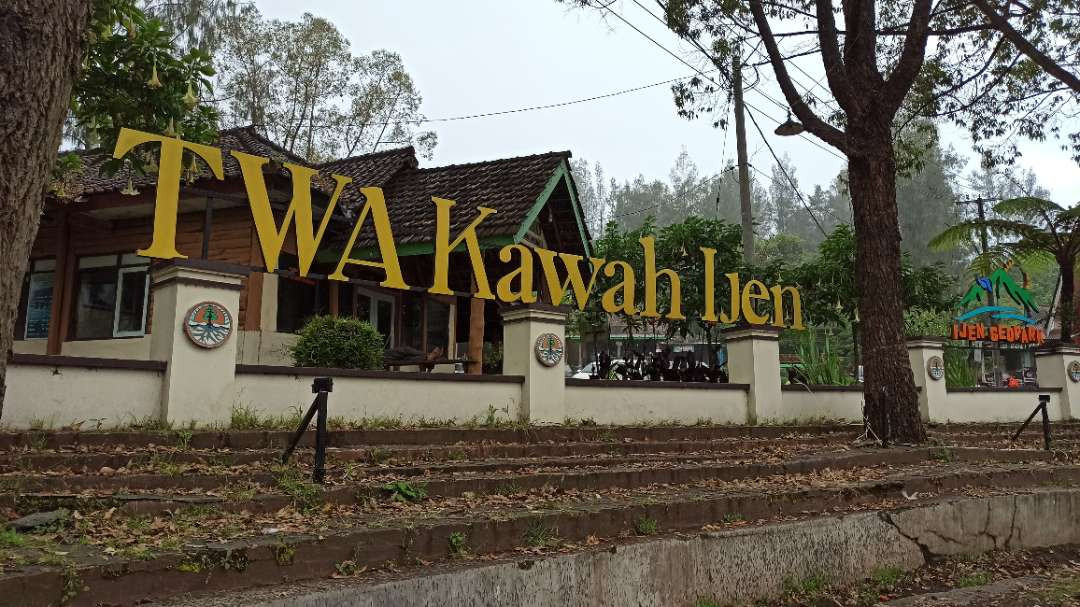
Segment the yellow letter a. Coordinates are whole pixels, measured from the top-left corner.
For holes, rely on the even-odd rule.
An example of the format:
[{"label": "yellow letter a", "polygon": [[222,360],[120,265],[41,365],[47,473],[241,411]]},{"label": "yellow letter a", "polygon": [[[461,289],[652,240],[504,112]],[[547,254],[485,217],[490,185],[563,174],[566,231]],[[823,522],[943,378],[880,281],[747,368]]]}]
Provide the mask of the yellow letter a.
[{"label": "yellow letter a", "polygon": [[[360,189],[366,201],[356,220],[352,233],[345,247],[335,272],[327,277],[331,280],[344,281],[348,280],[343,272],[344,266],[350,264],[381,268],[385,271],[386,279],[379,284],[385,288],[408,289],[408,285],[404,282],[398,259],[382,188],[366,187]],[[352,259],[350,255],[369,211],[371,213],[382,262],[368,260]]]}]

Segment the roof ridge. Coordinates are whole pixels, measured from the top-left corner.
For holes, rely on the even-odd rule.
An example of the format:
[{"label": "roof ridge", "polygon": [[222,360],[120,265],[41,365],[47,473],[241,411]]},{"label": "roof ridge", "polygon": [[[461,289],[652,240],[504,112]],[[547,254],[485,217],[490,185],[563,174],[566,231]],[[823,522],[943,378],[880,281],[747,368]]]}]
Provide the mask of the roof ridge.
[{"label": "roof ridge", "polygon": [[274,150],[279,152],[284,155],[300,160],[306,165],[310,164],[309,160],[303,156],[294,152],[289,151],[279,144],[258,132],[254,124],[251,124],[243,126],[231,127],[227,129],[219,129],[218,134],[218,145],[221,139],[226,133],[243,133],[256,138]]},{"label": "roof ridge", "polygon": [[320,167],[344,162],[352,160],[377,158],[380,157],[394,155],[401,155],[406,153],[415,156],[415,149],[413,145],[401,146],[403,147],[391,148],[386,150],[364,154],[359,154],[342,158],[330,160],[314,165],[316,167]]},{"label": "roof ridge", "polygon": [[458,163],[446,165],[417,168],[419,172],[461,168],[517,160],[525,160],[553,156],[557,156],[566,159],[573,157],[571,150],[563,150],[561,151],[550,151],[541,153],[501,158],[489,160],[464,163]]}]

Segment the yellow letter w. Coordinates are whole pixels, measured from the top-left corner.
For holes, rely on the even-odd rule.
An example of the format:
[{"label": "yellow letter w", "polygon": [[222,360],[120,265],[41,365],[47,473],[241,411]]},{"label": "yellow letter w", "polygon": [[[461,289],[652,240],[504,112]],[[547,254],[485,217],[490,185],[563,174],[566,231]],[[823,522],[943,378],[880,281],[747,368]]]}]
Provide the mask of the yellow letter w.
[{"label": "yellow letter w", "polygon": [[262,169],[269,159],[236,151],[230,152],[240,164],[252,214],[261,247],[265,265],[268,272],[275,272],[278,267],[279,256],[291,223],[295,223],[296,243],[300,277],[307,275],[342,191],[352,180],[347,177],[332,175],[337,185],[324,213],[317,232],[314,231],[311,198],[311,181],[317,170],[289,163],[283,163],[292,175],[293,196],[279,229],[276,224],[268,197]]}]

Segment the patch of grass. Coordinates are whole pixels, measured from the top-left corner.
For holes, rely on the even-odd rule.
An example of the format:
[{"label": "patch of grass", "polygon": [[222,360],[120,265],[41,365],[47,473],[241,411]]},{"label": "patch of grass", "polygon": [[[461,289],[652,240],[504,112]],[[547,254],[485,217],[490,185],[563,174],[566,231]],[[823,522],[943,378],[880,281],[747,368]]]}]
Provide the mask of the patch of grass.
[{"label": "patch of grass", "polygon": [[784,592],[789,598],[807,601],[815,601],[823,598],[828,589],[828,583],[824,576],[820,575],[816,575],[797,581],[788,580],[784,582]]},{"label": "patch of grass", "polygon": [[451,556],[462,556],[467,555],[470,551],[468,544],[467,535],[463,532],[452,532],[449,536],[448,540],[449,548],[449,552]]},{"label": "patch of grass", "polygon": [[494,493],[498,495],[507,496],[507,497],[520,494],[524,491],[522,487],[514,481],[508,481],[500,484],[496,487]]},{"label": "patch of grass", "polygon": [[61,604],[67,604],[81,592],[87,590],[74,564],[69,563],[64,568],[62,576],[62,587]]},{"label": "patch of grass", "polygon": [[734,524],[738,523],[745,522],[745,517],[739,513],[730,512],[725,514],[721,520],[725,524]]},{"label": "patch of grass", "polygon": [[186,450],[190,447],[190,443],[194,433],[189,429],[179,429],[173,432],[176,440],[176,447],[182,450]]},{"label": "patch of grass", "polygon": [[391,451],[387,449],[379,447],[374,447],[367,450],[368,461],[374,464],[381,464],[386,462],[391,459],[392,455]]},{"label": "patch of grass", "polygon": [[361,566],[354,560],[347,560],[335,564],[335,569],[339,577],[351,577],[363,573],[368,568],[365,566]]},{"label": "patch of grass", "polygon": [[163,420],[156,416],[149,415],[142,418],[136,418],[132,416],[131,421],[124,425],[128,429],[137,430],[145,432],[159,432],[164,433],[172,430],[172,422],[167,420]]},{"label": "patch of grass", "polygon": [[292,497],[294,507],[302,511],[308,511],[318,506],[321,488],[305,478],[299,469],[282,465],[276,469],[277,476],[275,480],[276,487],[284,493]]},{"label": "patch of grass", "polygon": [[236,483],[231,483],[225,486],[222,490],[222,497],[229,502],[237,503],[250,501],[255,498],[258,493],[259,485],[249,480]]},{"label": "patch of grass", "polygon": [[296,551],[295,547],[281,540],[280,542],[271,547],[276,563],[280,566],[287,566],[292,564]]},{"label": "patch of grass", "polygon": [[879,588],[886,590],[890,589],[906,577],[906,572],[902,569],[898,567],[887,566],[875,568],[871,573],[869,580]]},{"label": "patch of grass", "polygon": [[463,461],[467,459],[467,455],[465,451],[459,449],[448,452],[447,458],[452,461]]},{"label": "patch of grass", "polygon": [[1038,596],[1047,603],[1046,607],[1064,607],[1067,605],[1072,605],[1076,598],[1080,596],[1080,577],[1071,577],[1071,578],[1055,580],[1052,584],[1038,592]]},{"label": "patch of grass", "polygon": [[27,542],[26,538],[17,532],[9,528],[4,528],[0,533],[0,546],[7,547],[19,547],[24,546]]},{"label": "patch of grass", "polygon": [[929,459],[945,463],[952,463],[955,459],[955,455],[953,451],[950,447],[942,447],[938,449],[933,449],[929,451]]},{"label": "patch of grass", "polygon": [[973,587],[986,585],[991,581],[992,577],[990,573],[986,571],[977,571],[960,578],[956,581],[956,587],[961,588]]},{"label": "patch of grass", "polygon": [[272,415],[262,416],[257,409],[246,405],[237,405],[233,407],[229,425],[229,429],[234,430],[295,430],[303,419],[303,413],[299,407],[292,407],[289,414],[276,416]]},{"label": "patch of grass", "polygon": [[648,536],[656,534],[659,528],[657,520],[647,516],[642,516],[634,522],[634,529],[637,534],[643,536]]},{"label": "patch of grass", "polygon": [[559,541],[557,529],[548,526],[541,521],[534,521],[527,529],[525,535],[526,544],[531,547],[542,548],[557,545]]},{"label": "patch of grass", "polygon": [[427,493],[426,489],[423,485],[415,484],[405,481],[397,481],[385,484],[382,488],[384,492],[388,493],[391,500],[407,503],[413,503],[421,501],[427,497]]}]

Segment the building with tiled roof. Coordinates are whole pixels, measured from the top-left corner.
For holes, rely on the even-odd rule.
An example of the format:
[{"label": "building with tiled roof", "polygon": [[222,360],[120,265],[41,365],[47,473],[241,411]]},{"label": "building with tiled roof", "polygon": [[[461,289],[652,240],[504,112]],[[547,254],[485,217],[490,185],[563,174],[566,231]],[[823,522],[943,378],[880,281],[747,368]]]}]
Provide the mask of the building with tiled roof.
[{"label": "building with tiled roof", "polygon": [[[252,221],[240,167],[228,152],[239,151],[272,159],[263,172],[272,205],[280,223],[293,193],[287,163],[312,166],[249,127],[222,130],[215,145],[224,151],[224,180],[215,179],[202,163],[182,180],[176,249],[190,258],[246,266],[253,271],[243,284],[237,321],[242,341],[238,357],[244,363],[287,364],[282,347],[308,316],[324,313],[354,316],[371,321],[386,337],[388,347],[403,346],[426,352],[440,347],[447,359],[477,362],[483,342],[499,340],[499,303],[469,298],[474,286],[469,261],[456,252],[451,261],[450,296],[432,296],[423,291],[431,284],[435,210],[432,196],[457,201],[450,219],[453,235],[472,222],[480,206],[497,209],[477,228],[492,285],[501,273],[496,248],[513,242],[584,255],[590,246],[569,164],[569,151],[436,167],[421,167],[412,147],[398,148],[313,165],[321,174],[311,188],[317,221],[335,186],[330,174],[350,177],[353,183],[345,188],[309,276],[299,279],[292,236],[287,239],[277,273],[265,273],[258,237]],[[133,252],[150,244],[157,176],[123,169],[111,175],[101,170],[112,155],[103,151],[79,152],[84,170],[65,183],[64,196],[48,200],[26,279],[16,335],[15,352],[145,359],[149,346],[151,296],[148,261]],[[403,291],[380,289],[381,273],[370,268],[349,266],[350,282],[327,281],[353,228],[356,211],[363,203],[360,187],[383,188],[405,280],[418,289]],[[351,256],[362,257],[375,249],[374,232],[369,220],[359,235]]]}]

